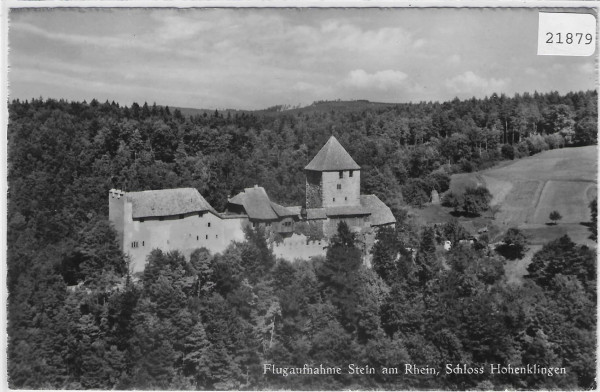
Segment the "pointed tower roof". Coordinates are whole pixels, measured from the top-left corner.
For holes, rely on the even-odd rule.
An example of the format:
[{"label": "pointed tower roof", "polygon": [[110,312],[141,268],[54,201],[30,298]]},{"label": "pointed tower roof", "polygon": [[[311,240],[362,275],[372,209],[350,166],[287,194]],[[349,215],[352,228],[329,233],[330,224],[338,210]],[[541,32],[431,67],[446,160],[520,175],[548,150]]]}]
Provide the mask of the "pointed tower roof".
[{"label": "pointed tower roof", "polygon": [[320,171],[356,170],[360,170],[360,166],[358,165],[333,135],[312,160],[305,168],[305,170]]}]

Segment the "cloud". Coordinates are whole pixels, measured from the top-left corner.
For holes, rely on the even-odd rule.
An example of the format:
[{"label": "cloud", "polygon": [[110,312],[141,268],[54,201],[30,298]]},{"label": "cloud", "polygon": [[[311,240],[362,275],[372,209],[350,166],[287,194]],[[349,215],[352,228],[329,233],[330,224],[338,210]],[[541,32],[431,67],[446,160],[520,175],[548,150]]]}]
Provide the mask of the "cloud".
[{"label": "cloud", "polygon": [[453,65],[458,65],[461,61],[461,56],[458,54],[452,54],[448,59],[448,63],[452,64]]},{"label": "cloud", "polygon": [[588,74],[592,74],[596,72],[596,68],[594,64],[595,63],[590,62],[588,63],[582,64],[578,66],[578,68],[581,73]]},{"label": "cloud", "polygon": [[408,75],[403,72],[394,70],[388,70],[378,71],[371,74],[361,69],[357,69],[350,72],[343,82],[345,86],[361,89],[367,89],[390,90],[399,88],[403,86],[408,77]]},{"label": "cloud", "polygon": [[471,71],[466,71],[466,72],[445,81],[445,86],[453,92],[466,95],[468,94],[472,95],[489,94],[496,92],[499,93],[505,89],[509,80],[507,79],[485,78],[478,75]]}]

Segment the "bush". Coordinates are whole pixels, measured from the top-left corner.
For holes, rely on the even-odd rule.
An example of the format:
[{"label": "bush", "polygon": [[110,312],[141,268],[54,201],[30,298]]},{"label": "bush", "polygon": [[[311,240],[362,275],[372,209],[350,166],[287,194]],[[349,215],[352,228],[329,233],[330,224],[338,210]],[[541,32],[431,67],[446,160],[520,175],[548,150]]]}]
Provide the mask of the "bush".
[{"label": "bush", "polygon": [[427,187],[422,180],[414,179],[410,179],[402,188],[402,194],[405,202],[413,206],[420,207],[425,203],[429,202],[430,198],[429,194],[422,187]]},{"label": "bush", "polygon": [[455,194],[451,191],[443,195],[441,202],[442,206],[453,208],[456,210],[462,205],[462,196],[460,195]]},{"label": "bush", "polygon": [[518,258],[522,258],[527,249],[527,239],[523,233],[519,229],[515,228],[510,228],[507,232],[503,238],[503,243],[496,248],[497,252],[506,258],[513,260]]},{"label": "bush", "polygon": [[562,219],[562,218],[561,214],[557,211],[552,211],[549,216],[549,219],[553,221],[553,222],[555,225],[558,220]]},{"label": "bush", "polygon": [[520,158],[527,157],[532,153],[529,148],[527,142],[523,141],[519,143],[518,142],[515,152],[515,157]]},{"label": "bush", "polygon": [[450,181],[450,177],[446,173],[440,172],[435,172],[430,174],[427,178],[428,182],[433,186],[433,188],[441,194],[449,189]]},{"label": "bush", "polygon": [[544,138],[540,135],[533,135],[526,139],[525,140],[528,148],[531,155],[536,154],[549,149],[549,147]]},{"label": "bush", "polygon": [[489,203],[492,199],[492,195],[486,187],[470,187],[465,190],[462,206],[465,213],[469,215],[479,215],[483,212],[489,209]]},{"label": "bush", "polygon": [[501,149],[502,156],[506,159],[511,159],[512,161],[515,157],[515,152],[513,146],[508,144],[504,144]]},{"label": "bush", "polygon": [[560,134],[556,133],[555,134],[547,135],[544,138],[545,142],[546,142],[550,149],[562,148],[565,144],[565,140],[564,139]]}]

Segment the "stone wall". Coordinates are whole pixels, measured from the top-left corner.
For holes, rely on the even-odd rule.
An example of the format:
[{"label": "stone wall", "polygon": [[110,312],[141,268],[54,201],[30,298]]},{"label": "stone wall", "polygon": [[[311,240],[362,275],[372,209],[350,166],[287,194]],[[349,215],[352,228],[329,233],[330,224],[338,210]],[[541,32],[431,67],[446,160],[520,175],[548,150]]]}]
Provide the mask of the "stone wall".
[{"label": "stone wall", "polygon": [[305,171],[306,177],[306,208],[322,208],[322,172],[309,171]]},{"label": "stone wall", "polygon": [[111,189],[109,192],[109,220],[117,233],[117,237],[119,245],[123,248],[124,222],[124,213],[125,193],[119,190]]},{"label": "stone wall", "polygon": [[307,237],[303,235],[293,234],[292,236],[284,239],[279,243],[273,243],[273,252],[276,257],[285,259],[289,261],[293,261],[296,259],[303,259],[307,260],[316,256],[325,256],[328,243],[326,240],[314,241],[308,241]]}]

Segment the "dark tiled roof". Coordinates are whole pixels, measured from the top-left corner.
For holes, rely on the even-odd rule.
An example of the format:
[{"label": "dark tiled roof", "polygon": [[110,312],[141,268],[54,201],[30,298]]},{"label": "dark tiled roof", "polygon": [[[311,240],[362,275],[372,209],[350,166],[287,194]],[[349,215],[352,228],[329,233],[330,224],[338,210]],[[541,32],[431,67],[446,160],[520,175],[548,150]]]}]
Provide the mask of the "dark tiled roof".
[{"label": "dark tiled roof", "polygon": [[307,218],[308,220],[321,219],[325,219],[327,218],[326,209],[324,208],[308,208],[310,209],[306,209]]},{"label": "dark tiled roof", "polygon": [[279,217],[293,216],[298,215],[293,211],[286,207],[284,207],[276,203],[272,202],[269,203],[271,203],[271,207]]},{"label": "dark tiled roof", "polygon": [[326,212],[327,216],[337,216],[360,215],[370,215],[370,210],[366,209],[361,205],[351,206],[327,207]]},{"label": "dark tiled roof", "polygon": [[153,190],[126,193],[126,197],[132,204],[132,217],[137,218],[167,216],[171,216],[195,212],[210,211],[217,214],[210,204],[201,196],[197,189],[191,188],[179,188],[175,189]]},{"label": "dark tiled roof", "polygon": [[270,200],[264,188],[256,186],[252,188],[245,188],[243,192],[241,192],[229,200],[229,203],[243,206],[243,207],[250,219],[267,220],[277,220],[281,217],[297,215],[295,213],[280,205],[270,201]]},{"label": "dark tiled roof", "polygon": [[333,135],[312,160],[305,168],[305,170],[320,171],[356,170],[360,170],[360,167],[337,140]]},{"label": "dark tiled roof", "polygon": [[382,202],[377,196],[373,195],[360,195],[360,201],[362,206],[371,213],[370,222],[372,226],[376,226],[395,223],[396,220],[389,207]]}]

